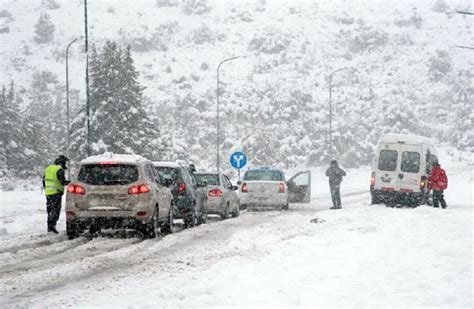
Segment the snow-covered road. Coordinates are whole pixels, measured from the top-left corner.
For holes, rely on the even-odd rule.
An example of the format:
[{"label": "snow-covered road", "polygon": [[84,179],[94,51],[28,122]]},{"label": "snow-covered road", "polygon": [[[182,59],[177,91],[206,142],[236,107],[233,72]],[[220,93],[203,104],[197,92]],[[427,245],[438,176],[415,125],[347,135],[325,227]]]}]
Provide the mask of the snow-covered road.
[{"label": "snow-covered road", "polygon": [[[173,307],[244,306],[248,305],[259,306],[442,306],[473,307],[473,255],[472,170],[453,167],[454,173],[450,175],[451,188],[445,193],[450,208],[445,210],[428,207],[393,209],[380,205],[370,206],[367,188],[367,170],[351,171],[346,184],[342,211],[326,210],[331,204],[324,179],[315,182],[316,195],[310,205],[291,205],[290,212],[245,212],[239,218],[215,222],[158,239],[142,241],[138,238],[101,237],[91,240],[81,238],[70,241],[63,236],[52,236],[42,233],[44,222],[38,227],[12,228],[0,238],[0,303],[2,307],[23,306],[39,307],[76,306],[169,306]],[[32,201],[40,199],[37,194],[25,194],[22,198]],[[2,193],[2,201],[14,201],[9,193]],[[317,217],[317,223],[309,222]]]}]

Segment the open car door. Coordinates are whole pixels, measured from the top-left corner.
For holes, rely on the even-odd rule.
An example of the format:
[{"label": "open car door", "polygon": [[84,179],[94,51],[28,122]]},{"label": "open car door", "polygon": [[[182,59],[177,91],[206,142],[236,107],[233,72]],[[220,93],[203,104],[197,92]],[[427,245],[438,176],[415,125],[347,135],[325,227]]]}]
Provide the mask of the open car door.
[{"label": "open car door", "polygon": [[309,203],[311,198],[311,171],[307,170],[308,171],[303,171],[298,173],[289,179],[287,183],[288,191],[289,196],[288,197],[290,203]]}]

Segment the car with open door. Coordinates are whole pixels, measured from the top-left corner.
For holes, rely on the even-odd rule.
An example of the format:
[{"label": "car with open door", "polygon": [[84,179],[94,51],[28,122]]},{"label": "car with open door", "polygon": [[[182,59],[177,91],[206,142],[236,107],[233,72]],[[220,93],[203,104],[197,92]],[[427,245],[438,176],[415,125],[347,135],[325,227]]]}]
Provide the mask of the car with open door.
[{"label": "car with open door", "polygon": [[288,189],[288,198],[290,203],[309,203],[311,199],[311,171],[307,170],[308,171],[303,171],[299,172],[289,179],[287,183]]},{"label": "car with open door", "polygon": [[151,161],[137,155],[117,154],[107,153],[102,155],[88,157],[80,162],[77,174],[67,188],[66,197],[66,232],[70,239],[77,237],[88,228],[91,235],[98,233],[101,229],[130,228],[140,231],[146,238],[151,238],[164,231],[173,232],[173,214],[172,195],[166,181],[162,180],[156,172]]},{"label": "car with open door", "polygon": [[243,179],[240,183],[240,203],[242,209],[249,208],[273,208],[283,210],[289,210],[289,202],[305,203],[309,203],[311,196],[311,176],[310,171],[301,172],[290,178],[288,183],[282,170],[273,168],[255,168],[245,172]]},{"label": "car with open door", "polygon": [[237,195],[238,186],[234,186],[226,175],[221,173],[219,175],[214,172],[196,172],[195,175],[197,179],[198,183],[202,183],[206,185],[207,197],[207,214],[218,214],[223,220],[227,219],[230,215],[237,218],[240,214],[240,206],[238,194]]}]

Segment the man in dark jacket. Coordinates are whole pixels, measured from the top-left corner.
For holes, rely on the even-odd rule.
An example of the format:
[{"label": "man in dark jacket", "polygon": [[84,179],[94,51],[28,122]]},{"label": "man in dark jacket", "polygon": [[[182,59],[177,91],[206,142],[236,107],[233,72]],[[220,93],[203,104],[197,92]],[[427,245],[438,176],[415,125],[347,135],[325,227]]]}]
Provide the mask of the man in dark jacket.
[{"label": "man in dark jacket", "polygon": [[446,203],[444,199],[444,192],[447,188],[448,180],[445,170],[441,168],[440,164],[438,162],[434,162],[428,181],[428,188],[433,190],[433,206],[437,208],[439,205],[438,203],[440,202],[443,209],[447,207]]},{"label": "man in dark jacket", "polygon": [[48,232],[52,232],[58,235],[58,231],[56,229],[56,224],[59,218],[61,209],[61,204],[62,196],[64,192],[64,187],[70,182],[65,179],[65,170],[67,169],[66,164],[69,159],[63,155],[61,155],[55,160],[54,164],[48,166],[45,170],[43,177],[43,187],[45,192],[47,203],[47,210],[48,218],[47,220]]},{"label": "man in dark jacket", "polygon": [[331,162],[331,166],[327,169],[326,174],[329,178],[329,182],[333,205],[334,206],[329,209],[341,209],[340,184],[342,181],[342,177],[346,176],[346,172],[339,167],[338,164],[336,160],[332,160]]}]

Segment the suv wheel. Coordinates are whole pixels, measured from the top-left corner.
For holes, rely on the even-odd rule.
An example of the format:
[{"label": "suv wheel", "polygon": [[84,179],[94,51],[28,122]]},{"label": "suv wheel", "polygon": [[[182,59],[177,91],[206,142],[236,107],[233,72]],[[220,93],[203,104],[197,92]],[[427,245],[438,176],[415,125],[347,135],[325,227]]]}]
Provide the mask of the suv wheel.
[{"label": "suv wheel", "polygon": [[66,223],[66,233],[69,239],[71,240],[78,237],[81,233],[82,232],[79,225],[78,225],[76,221],[71,220],[67,220]]},{"label": "suv wheel", "polygon": [[154,214],[152,220],[144,226],[142,231],[144,235],[145,238],[153,238],[157,237],[160,233],[161,231],[159,223],[159,213],[158,206],[156,206]]},{"label": "suv wheel", "polygon": [[174,224],[174,219],[175,207],[172,203],[168,216],[168,217],[162,228],[162,231],[166,233],[171,234],[176,232],[176,228]]}]

